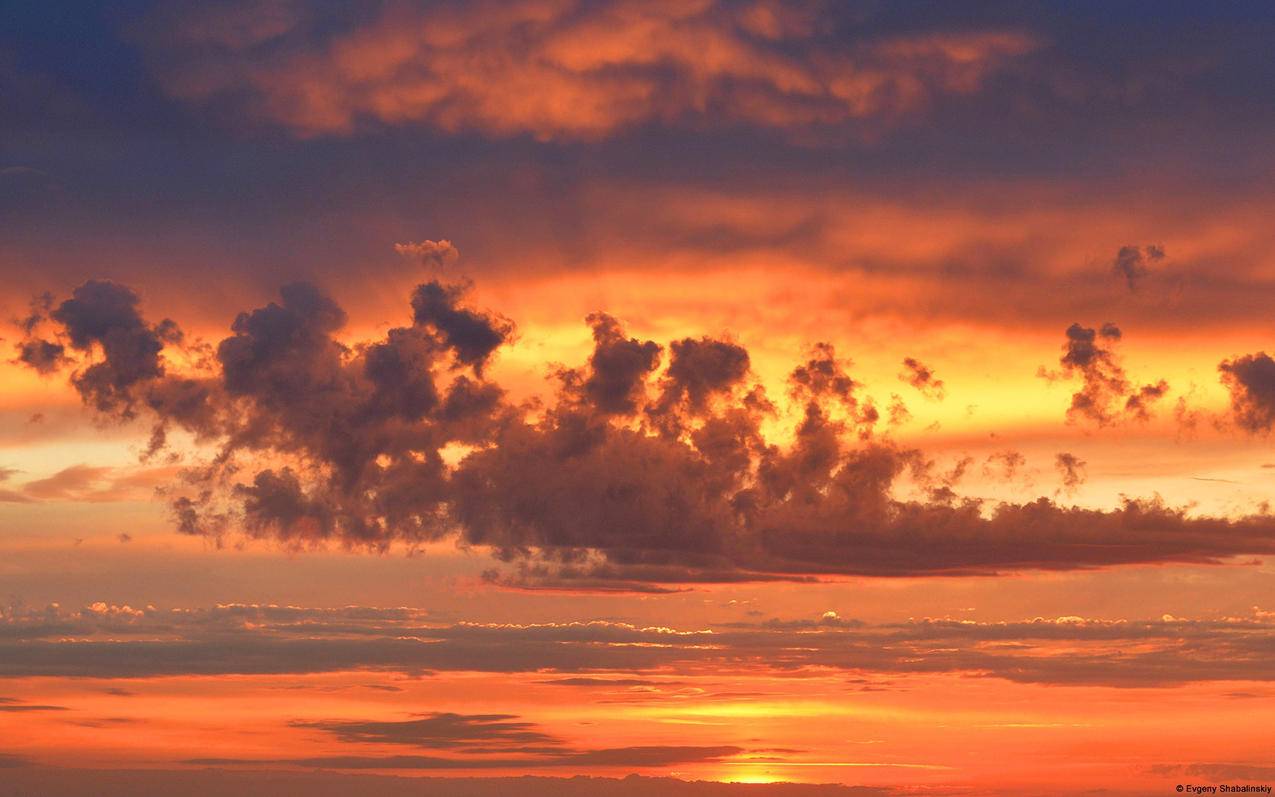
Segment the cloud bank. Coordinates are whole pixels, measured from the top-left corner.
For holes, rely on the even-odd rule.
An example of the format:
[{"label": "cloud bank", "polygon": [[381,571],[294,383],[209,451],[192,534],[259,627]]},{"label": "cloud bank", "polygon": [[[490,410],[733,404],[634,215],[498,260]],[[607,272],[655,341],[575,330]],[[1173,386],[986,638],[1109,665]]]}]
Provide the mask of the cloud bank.
[{"label": "cloud bank", "polygon": [[[112,282],[90,281],[30,328],[81,355],[69,379],[88,405],[105,418],[151,420],[153,456],[174,427],[191,433],[216,453],[166,486],[179,530],[218,539],[237,532],[299,548],[330,543],[376,550],[448,539],[489,550],[509,565],[490,578],[517,585],[648,589],[660,584],[808,578],[823,575],[909,576],[986,574],[1025,569],[1069,569],[1166,562],[1204,563],[1275,551],[1275,518],[1262,514],[1233,518],[1194,516],[1157,498],[1126,498],[1112,511],[1061,505],[1048,498],[996,504],[958,495],[921,451],[902,447],[879,434],[880,413],[831,344],[819,343],[791,370],[786,397],[772,399],[751,374],[748,351],[729,339],[687,337],[664,344],[629,336],[619,320],[601,312],[588,316],[595,346],[586,363],[551,374],[549,400],[515,405],[485,369],[514,336],[514,324],[498,314],[468,306],[464,284],[419,284],[410,296],[411,322],[369,342],[342,343],[345,313],[334,299],[312,284],[288,284],[277,302],[237,315],[228,335],[191,367],[176,369],[165,352],[183,344],[175,323],[145,321],[135,292]],[[1105,421],[1142,414],[1161,386],[1131,387],[1111,348],[1120,331],[1110,323],[1098,330],[1072,325],[1061,361],[1066,372],[1083,375],[1085,387],[1073,397],[1072,413]],[[764,431],[782,400],[796,411],[796,426],[778,438]],[[1069,489],[1080,479],[1074,463],[1059,470]],[[936,388],[932,372],[916,363],[926,389]],[[464,454],[448,463],[446,450]]]}]

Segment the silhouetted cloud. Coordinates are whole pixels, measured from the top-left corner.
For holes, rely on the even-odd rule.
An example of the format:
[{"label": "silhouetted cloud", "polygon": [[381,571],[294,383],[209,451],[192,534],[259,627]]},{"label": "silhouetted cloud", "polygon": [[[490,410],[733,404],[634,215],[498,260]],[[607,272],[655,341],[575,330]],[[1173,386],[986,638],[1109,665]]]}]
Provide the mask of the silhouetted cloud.
[{"label": "silhouetted cloud", "polygon": [[[1163,380],[1138,387],[1130,383],[1115,351],[1115,345],[1122,339],[1122,331],[1109,321],[1096,330],[1074,323],[1066,330],[1066,341],[1060,363],[1062,367],[1061,376],[1068,377],[1079,375],[1083,381],[1082,389],[1073,394],[1067,418],[1089,420],[1101,426],[1113,424],[1123,419],[1149,420],[1151,405],[1168,393],[1169,385]],[[1056,376],[1042,370],[1041,375],[1051,378]]]},{"label": "silhouetted cloud", "polygon": [[1112,270],[1114,274],[1125,280],[1130,291],[1135,290],[1139,281],[1151,273],[1151,265],[1163,261],[1166,253],[1162,247],[1155,245],[1148,245],[1143,247],[1131,246],[1124,246],[1119,249],[1112,265]]},{"label": "silhouetted cloud", "polygon": [[1230,390],[1233,417],[1240,427],[1251,433],[1268,433],[1275,422],[1275,361],[1263,351],[1224,361],[1218,366],[1223,384]]},{"label": "silhouetted cloud", "polygon": [[[179,530],[219,538],[236,530],[302,547],[330,542],[376,550],[448,538],[490,550],[510,566],[490,580],[522,587],[661,590],[676,584],[810,578],[819,575],[969,575],[1028,569],[1071,569],[1154,562],[1214,563],[1235,555],[1275,553],[1275,519],[1265,515],[1236,518],[1197,517],[1157,499],[1128,499],[1111,511],[1062,506],[1049,499],[995,503],[955,494],[955,474],[939,478],[922,452],[872,438],[880,414],[831,344],[818,343],[788,377],[789,396],[799,415],[789,443],[772,443],[763,427],[778,414],[761,386],[749,383],[749,353],[735,342],[704,337],[675,340],[662,373],[659,343],[627,336],[618,320],[600,312],[589,317],[595,345],[586,365],[557,371],[553,400],[513,406],[482,369],[510,341],[512,322],[463,305],[464,286],[430,281],[412,291],[413,325],[389,329],[381,339],[351,345],[338,339],[346,314],[332,298],[311,284],[288,285],[277,302],[239,315],[204,370],[194,375],[172,373],[160,365],[165,338],[139,315],[135,293],[113,284],[90,283],[52,315],[72,344],[116,335],[150,341],[142,368],[110,367],[133,375],[112,388],[112,401],[147,413],[160,433],[172,424],[219,448],[209,462],[187,469],[168,486]],[[1144,416],[1164,384],[1132,388],[1111,347],[1121,332],[1109,323],[1100,329],[1071,326],[1061,363],[1086,381],[1070,413],[1104,422]],[[26,487],[36,497],[91,496],[85,485],[106,475],[80,465]],[[1017,478],[1024,458],[1010,451],[988,460],[1005,480]],[[905,479],[927,490],[925,499],[897,497]],[[447,465],[441,451],[454,443],[468,447],[459,461]],[[89,390],[84,401],[113,417],[121,414]]]}]

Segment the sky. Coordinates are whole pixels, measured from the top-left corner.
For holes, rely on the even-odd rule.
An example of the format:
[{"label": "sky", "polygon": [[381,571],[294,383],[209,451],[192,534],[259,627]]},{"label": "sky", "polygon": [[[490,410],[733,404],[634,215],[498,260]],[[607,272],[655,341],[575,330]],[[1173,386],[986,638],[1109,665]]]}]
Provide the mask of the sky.
[{"label": "sky", "polygon": [[1164,794],[1206,786],[1275,784],[1275,736],[1260,720],[1275,707],[1275,363],[1272,340],[1275,15],[1266,4],[547,0],[491,2],[120,2],[0,5],[0,795],[404,793],[816,797],[823,795]]}]

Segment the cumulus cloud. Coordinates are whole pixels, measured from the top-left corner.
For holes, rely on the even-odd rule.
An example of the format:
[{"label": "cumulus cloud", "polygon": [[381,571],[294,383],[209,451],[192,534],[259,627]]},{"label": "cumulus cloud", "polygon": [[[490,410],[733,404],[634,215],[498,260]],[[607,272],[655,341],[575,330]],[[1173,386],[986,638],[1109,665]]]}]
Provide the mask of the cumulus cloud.
[{"label": "cumulus cloud", "polygon": [[1130,382],[1115,348],[1124,335],[1117,325],[1109,322],[1096,329],[1073,323],[1065,332],[1066,340],[1060,360],[1061,372],[1054,374],[1041,370],[1041,375],[1051,379],[1080,377],[1083,381],[1081,389],[1074,393],[1067,414],[1070,421],[1087,420],[1102,426],[1112,425],[1123,420],[1150,420],[1152,406],[1167,393],[1170,386],[1163,380],[1138,386]]},{"label": "cumulus cloud", "polygon": [[1275,361],[1263,351],[1223,361],[1218,366],[1222,381],[1230,392],[1232,414],[1238,426],[1251,433],[1268,433],[1275,422]]},{"label": "cumulus cloud", "polygon": [[977,93],[988,79],[1039,47],[1033,36],[1011,29],[869,33],[865,28],[848,40],[827,34],[836,25],[862,26],[863,20],[827,18],[825,8],[806,2],[592,3],[554,0],[542,2],[369,6],[357,13],[335,15],[295,6],[280,14],[275,6],[221,4],[154,15],[142,34],[161,87],[171,96],[200,105],[232,107],[248,119],[285,128],[300,136],[346,135],[369,126],[407,126],[478,132],[495,137],[529,135],[539,139],[598,139],[635,126],[744,125],[783,129],[851,123],[877,131],[922,113],[939,98]]},{"label": "cumulus cloud", "polygon": [[[412,322],[355,345],[340,340],[346,314],[333,298],[310,284],[284,286],[279,301],[239,314],[202,372],[191,375],[160,366],[166,338],[139,315],[135,294],[121,286],[77,290],[74,311],[53,313],[69,342],[136,337],[149,341],[143,369],[112,363],[111,372],[131,374],[111,387],[111,404],[73,375],[86,403],[109,416],[124,417],[118,406],[136,407],[161,431],[171,426],[191,431],[216,451],[167,485],[178,529],[219,539],[236,530],[298,548],[329,543],[374,550],[446,539],[491,551],[506,564],[491,580],[524,587],[660,589],[679,584],[811,578],[823,575],[964,575],[1027,569],[1071,569],[1153,562],[1217,562],[1236,555],[1275,553],[1275,521],[1264,514],[1238,518],[1198,517],[1158,499],[1130,499],[1108,512],[1064,506],[1047,499],[995,503],[958,495],[922,452],[873,436],[880,414],[831,344],[819,343],[790,371],[787,394],[797,420],[781,444],[766,434],[766,426],[780,417],[765,390],[751,379],[748,351],[728,339],[684,338],[665,345],[627,335],[620,321],[601,312],[589,316],[595,347],[585,363],[555,373],[548,400],[514,405],[484,368],[512,338],[512,322],[466,304],[466,286],[430,281],[411,293]],[[1109,419],[1118,393],[1128,417],[1149,398],[1130,387],[1110,347],[1120,331],[1110,324],[1098,329],[1070,328],[1062,366],[1086,378],[1072,409]],[[79,494],[106,475],[71,469],[31,488],[37,498]],[[1017,478],[1023,458],[1009,451],[988,461],[1005,479]],[[441,452],[458,444],[467,454],[449,463]],[[105,346],[95,357],[109,362],[119,350]]]}]

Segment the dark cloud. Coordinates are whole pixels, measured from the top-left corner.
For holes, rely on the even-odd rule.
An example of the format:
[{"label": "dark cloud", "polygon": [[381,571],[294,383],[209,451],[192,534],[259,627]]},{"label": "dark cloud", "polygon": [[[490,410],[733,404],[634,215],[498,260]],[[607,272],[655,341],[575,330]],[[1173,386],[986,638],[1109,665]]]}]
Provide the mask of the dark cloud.
[{"label": "dark cloud", "polygon": [[[594,349],[585,365],[560,371],[551,401],[515,407],[482,368],[509,339],[511,323],[460,304],[465,289],[430,281],[413,292],[413,325],[390,329],[378,340],[350,346],[339,339],[346,315],[334,300],[312,285],[294,284],[281,290],[281,301],[239,315],[202,372],[190,375],[143,369],[111,395],[146,411],[160,433],[172,424],[216,446],[216,455],[167,484],[179,530],[218,538],[237,529],[299,548],[329,542],[375,550],[448,538],[492,551],[509,566],[490,580],[521,587],[662,590],[680,584],[810,578],[821,575],[965,575],[1028,569],[1071,569],[1154,562],[1218,562],[1235,555],[1275,553],[1275,520],[1263,515],[1234,519],[1197,517],[1158,500],[1129,499],[1111,512],[1063,506],[1048,499],[997,504],[955,494],[953,476],[937,477],[924,453],[872,438],[880,414],[830,344],[818,344],[789,375],[788,392],[798,416],[790,442],[773,443],[762,430],[777,412],[761,387],[749,384],[748,352],[727,339],[687,338],[671,342],[668,366],[659,372],[660,344],[627,336],[616,319],[593,314]],[[1073,399],[1072,414],[1105,422],[1142,416],[1164,386],[1131,387],[1112,349],[1121,331],[1110,323],[1096,330],[1072,325],[1061,361],[1066,374],[1082,374],[1086,385]],[[78,289],[71,311],[53,313],[73,346],[114,332],[166,342],[136,311],[135,294],[108,282],[109,288]],[[97,477],[81,466],[27,487],[30,495],[87,495],[83,483]],[[1018,477],[1022,458],[1004,454],[994,463],[1006,480]],[[470,447],[459,462],[445,463],[443,449],[456,443]],[[898,498],[906,483],[921,487],[925,498]]]},{"label": "dark cloud", "polygon": [[1268,433],[1275,422],[1275,361],[1263,351],[1224,361],[1218,366],[1223,384],[1227,387],[1231,395],[1232,414],[1237,424],[1243,429],[1251,433]]},{"label": "dark cloud", "polygon": [[1121,246],[1112,264],[1112,270],[1115,275],[1125,280],[1130,291],[1136,290],[1138,282],[1150,274],[1152,265],[1160,263],[1165,257],[1165,250],[1161,247],[1153,244],[1141,247],[1135,246]]},{"label": "dark cloud", "polygon": [[[1101,426],[1113,424],[1125,419],[1149,420],[1151,406],[1168,392],[1169,385],[1163,380],[1138,387],[1130,382],[1115,350],[1115,346],[1123,336],[1119,327],[1109,322],[1096,329],[1073,323],[1066,331],[1066,340],[1060,360],[1062,377],[1080,376],[1083,381],[1082,389],[1073,394],[1068,413],[1069,420],[1089,420]],[[1042,375],[1053,377],[1042,370]]]},{"label": "dark cloud", "polygon": [[903,360],[904,372],[899,374],[899,379],[910,385],[928,398],[941,401],[945,395],[945,385],[943,380],[937,378],[933,370],[915,358],[908,357]]}]

